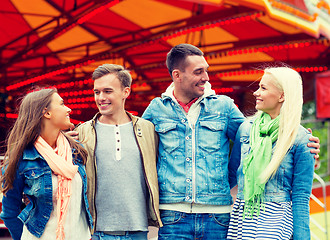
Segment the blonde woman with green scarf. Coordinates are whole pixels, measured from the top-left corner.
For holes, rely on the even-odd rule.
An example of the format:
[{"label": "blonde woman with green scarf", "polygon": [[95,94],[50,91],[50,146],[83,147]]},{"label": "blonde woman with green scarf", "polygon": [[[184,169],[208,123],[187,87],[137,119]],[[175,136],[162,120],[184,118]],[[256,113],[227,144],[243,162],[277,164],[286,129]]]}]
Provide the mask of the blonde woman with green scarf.
[{"label": "blonde woman with green scarf", "polygon": [[231,164],[239,166],[237,171],[238,191],[237,198],[232,210],[227,239],[292,239],[296,240],[301,239],[306,240],[310,239],[309,218],[309,200],[312,188],[314,165],[314,157],[307,145],[311,134],[304,128],[300,124],[303,101],[302,81],[300,75],[292,69],[285,67],[265,69],[258,90],[253,94],[256,98],[256,108],[259,112],[253,117],[245,121],[239,128],[231,158]]}]

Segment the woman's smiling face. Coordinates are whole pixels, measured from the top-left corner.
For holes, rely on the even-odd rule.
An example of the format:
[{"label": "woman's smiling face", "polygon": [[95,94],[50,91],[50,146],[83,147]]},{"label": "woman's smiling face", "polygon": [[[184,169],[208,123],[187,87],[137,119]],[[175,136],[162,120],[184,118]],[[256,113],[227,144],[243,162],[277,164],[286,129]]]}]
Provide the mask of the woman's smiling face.
[{"label": "woman's smiling face", "polygon": [[264,112],[269,114],[270,115],[272,119],[277,117],[279,115],[281,107],[284,101],[284,93],[274,84],[274,80],[272,75],[265,73],[267,74],[264,74],[259,84],[259,89],[252,94],[256,97],[256,109]]}]

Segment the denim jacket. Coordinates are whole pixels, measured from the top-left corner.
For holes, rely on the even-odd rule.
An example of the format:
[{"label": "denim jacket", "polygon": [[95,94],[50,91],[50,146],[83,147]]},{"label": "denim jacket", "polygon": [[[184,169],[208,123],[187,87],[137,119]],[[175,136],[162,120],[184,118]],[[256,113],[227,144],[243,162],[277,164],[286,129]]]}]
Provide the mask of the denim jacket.
[{"label": "denim jacket", "polygon": [[[265,184],[264,201],[273,202],[283,202],[292,201],[293,221],[293,239],[296,240],[300,239],[303,240],[310,239],[309,218],[309,199],[311,194],[314,168],[314,154],[310,153],[310,149],[307,144],[311,135],[306,129],[300,126],[297,136],[294,143],[283,160],[273,178],[272,178]],[[243,168],[241,160],[247,157],[250,151],[249,139],[250,135],[250,130],[254,119],[249,119],[242,124],[237,134],[230,160],[233,165],[239,166],[237,171],[238,187],[238,191],[237,198],[244,199],[243,189],[244,187],[244,179]],[[231,173],[236,169],[230,169]]]},{"label": "denim jacket", "polygon": [[152,122],[159,137],[159,151],[157,165],[158,177],[160,192],[160,204],[184,202],[182,203],[193,203],[213,205],[230,205],[232,200],[228,178],[228,169],[229,139],[234,140],[237,131],[239,127],[244,120],[244,117],[230,98],[225,96],[215,95],[209,84],[206,84],[205,94],[196,101],[190,108],[188,115],[177,102],[173,96],[173,83],[162,96],[162,98],[155,98],[150,104],[144,113],[142,117]]},{"label": "denim jacket", "polygon": [[[13,184],[13,188],[9,190],[3,198],[2,203],[2,211],[0,215],[14,240],[20,240],[24,224],[31,233],[37,237],[40,238],[50,217],[53,208],[52,189],[52,172],[46,161],[44,159],[37,151],[34,146],[29,146],[24,150],[22,158],[19,161],[15,179]],[[86,211],[89,225],[92,227],[92,219],[89,210],[86,192],[87,192],[87,182],[85,170],[85,167],[80,159],[73,157],[73,163],[78,166],[78,171],[82,178],[83,186],[83,200]],[[29,201],[28,205],[21,211],[23,192],[28,197]]]}]

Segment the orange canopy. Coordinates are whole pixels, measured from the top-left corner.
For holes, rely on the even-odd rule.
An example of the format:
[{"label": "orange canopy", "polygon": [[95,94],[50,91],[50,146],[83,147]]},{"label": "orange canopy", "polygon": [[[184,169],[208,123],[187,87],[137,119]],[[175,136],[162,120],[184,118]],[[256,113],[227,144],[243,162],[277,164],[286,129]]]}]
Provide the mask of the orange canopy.
[{"label": "orange canopy", "polygon": [[92,88],[91,73],[99,65],[105,63],[114,63],[123,65],[130,70],[133,77],[132,93],[127,102],[127,109],[141,115],[151,99],[161,94],[171,82],[165,63],[166,54],[175,45],[182,43],[191,43],[201,48],[210,65],[210,82],[218,94],[226,94],[233,98],[242,110],[248,110],[254,103],[251,93],[255,86],[251,84],[261,76],[261,67],[278,62],[289,64],[303,75],[306,99],[312,99],[314,90],[313,81],[316,73],[325,71],[329,68],[330,10],[328,0],[315,1],[293,0],[125,0],[31,0],[27,1],[15,0],[2,0],[0,14],[0,52],[1,56],[0,75],[0,88],[9,98],[5,107],[7,113],[13,113],[16,105],[16,99],[35,86],[56,86],[67,104],[73,110],[72,117],[82,121],[90,119],[97,111],[94,102]]}]

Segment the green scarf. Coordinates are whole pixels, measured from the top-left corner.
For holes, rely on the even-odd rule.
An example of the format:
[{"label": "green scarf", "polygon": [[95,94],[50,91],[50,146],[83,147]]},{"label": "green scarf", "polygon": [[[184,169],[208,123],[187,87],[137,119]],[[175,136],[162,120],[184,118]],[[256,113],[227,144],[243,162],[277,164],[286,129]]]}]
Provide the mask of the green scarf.
[{"label": "green scarf", "polygon": [[257,211],[257,215],[259,215],[263,200],[263,195],[265,187],[265,183],[261,183],[259,178],[261,174],[265,169],[269,163],[271,159],[272,151],[272,144],[277,140],[278,136],[279,120],[279,116],[272,120],[270,116],[266,113],[261,113],[255,120],[252,126],[250,134],[250,145],[251,149],[249,154],[243,161],[244,185],[244,191],[243,189],[245,204],[243,216],[247,214],[252,217],[254,212]]}]

